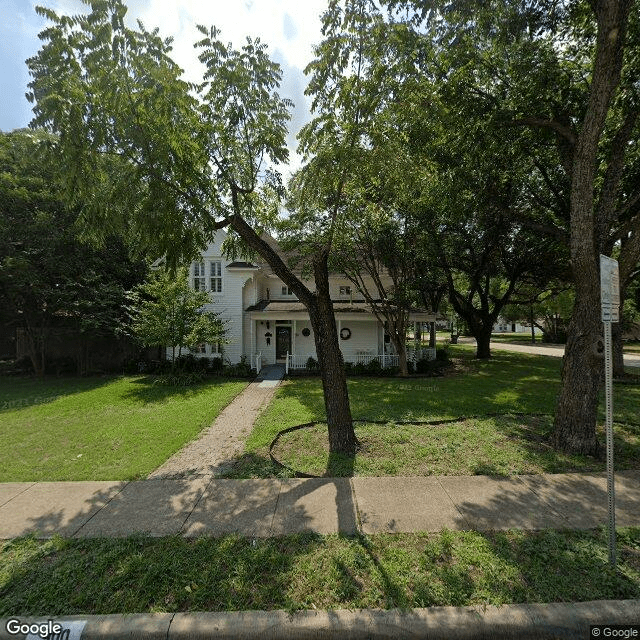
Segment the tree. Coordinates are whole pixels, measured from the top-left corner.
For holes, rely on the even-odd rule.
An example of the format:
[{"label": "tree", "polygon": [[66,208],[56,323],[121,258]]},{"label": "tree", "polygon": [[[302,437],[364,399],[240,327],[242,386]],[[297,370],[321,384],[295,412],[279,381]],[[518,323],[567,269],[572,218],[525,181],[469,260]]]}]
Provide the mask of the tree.
[{"label": "tree", "polygon": [[[59,16],[49,9],[37,8],[52,24],[40,34],[45,44],[28,63],[32,77],[29,98],[35,102],[35,123],[59,133],[58,162],[65,169],[70,198],[90,203],[82,211],[81,222],[98,237],[113,228],[124,229],[146,252],[165,257],[170,268],[191,261],[219,229],[226,227],[241,241],[245,250],[259,254],[308,309],[322,376],[331,452],[354,453],[357,443],[350,412],[348,394],[328,287],[327,252],[319,252],[313,264],[316,291],[310,290],[261,235],[273,223],[278,209],[266,205],[283,193],[275,166],[287,158],[285,135],[291,102],[277,95],[281,69],[267,57],[264,44],[249,39],[239,51],[220,42],[218,30],[199,27],[203,37],[197,44],[205,70],[202,84],[190,85],[181,78],[182,72],[170,57],[171,43],[139,24],[137,31],[124,25],[126,6],[119,0],[85,0],[91,9],[89,15]],[[96,195],[89,202],[82,194]]]},{"label": "tree", "polygon": [[401,376],[408,376],[406,340],[410,312],[416,298],[413,286],[416,273],[413,248],[416,238],[404,221],[397,217],[368,215],[363,210],[361,222],[350,225],[351,237],[344,238],[336,252],[336,263],[363,296],[378,320],[384,325],[397,354]]},{"label": "tree", "polygon": [[[564,230],[561,217],[551,214],[552,224],[544,225],[551,233],[567,237],[576,297],[563,365],[562,384],[554,422],[554,444],[558,449],[591,455],[598,449],[595,429],[598,395],[602,369],[601,326],[599,311],[599,253],[611,253],[616,242],[621,242],[620,261],[623,287],[640,256],[640,194],[627,161],[637,155],[634,141],[638,124],[639,6],[631,0],[554,1],[540,0],[526,3],[466,1],[419,3],[392,0],[392,6],[408,6],[416,10],[416,22],[427,17],[431,31],[441,46],[452,51],[446,75],[464,74],[470,90],[485,97],[506,130],[512,127],[526,128],[539,142],[552,142],[565,178],[566,190],[558,189],[546,167],[539,168],[558,199],[568,201],[568,224]],[[477,70],[493,70],[494,82],[488,85],[474,80]]]},{"label": "tree", "polygon": [[184,347],[194,351],[200,344],[215,344],[224,342],[225,331],[223,323],[217,314],[203,309],[210,301],[209,294],[204,291],[195,291],[189,285],[187,268],[180,268],[175,275],[165,270],[155,272],[151,279],[138,288],[136,302],[133,308],[133,330],[145,346],[172,347],[172,368],[175,368],[176,352],[179,358]]},{"label": "tree", "polygon": [[125,292],[144,277],[144,264],[130,260],[126,249],[117,238],[109,238],[109,250],[99,250],[77,239],[73,222],[78,213],[65,207],[60,173],[48,153],[48,147],[55,139],[41,131],[19,131],[0,135],[0,287],[6,321],[22,329],[30,359],[36,375],[43,375],[46,369],[48,340],[54,327],[74,328],[81,344],[76,351],[78,374],[85,374],[87,358],[84,352],[88,339],[97,336],[115,336],[124,320]]}]

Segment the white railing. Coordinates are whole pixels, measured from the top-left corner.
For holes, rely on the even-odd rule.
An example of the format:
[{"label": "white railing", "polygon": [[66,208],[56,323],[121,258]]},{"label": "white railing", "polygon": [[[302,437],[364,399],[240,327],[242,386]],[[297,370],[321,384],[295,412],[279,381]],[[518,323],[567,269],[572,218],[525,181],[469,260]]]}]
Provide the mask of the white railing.
[{"label": "white railing", "polygon": [[[343,355],[344,361],[356,364],[361,364],[365,365],[374,360],[378,360],[383,368],[399,366],[399,359],[397,355],[391,354],[372,354],[358,353],[356,354],[347,354]],[[317,360],[314,354],[291,354],[287,353],[286,360],[286,374],[291,369],[305,369],[309,358],[311,357]]]},{"label": "white railing", "polygon": [[361,354],[348,355],[344,358],[346,362],[350,362],[354,364],[361,364],[366,365],[375,360],[379,361],[383,369],[384,368],[398,366],[399,360],[398,356],[393,354],[369,354],[359,353]]},{"label": "white railing", "polygon": [[253,363],[254,361],[255,363],[256,373],[260,373],[262,366],[262,353],[260,352],[254,355]]},{"label": "white railing", "polygon": [[291,354],[287,352],[286,361],[286,365],[285,369],[288,374],[289,369],[302,369],[306,368],[308,359],[311,357],[317,360],[313,354]]}]

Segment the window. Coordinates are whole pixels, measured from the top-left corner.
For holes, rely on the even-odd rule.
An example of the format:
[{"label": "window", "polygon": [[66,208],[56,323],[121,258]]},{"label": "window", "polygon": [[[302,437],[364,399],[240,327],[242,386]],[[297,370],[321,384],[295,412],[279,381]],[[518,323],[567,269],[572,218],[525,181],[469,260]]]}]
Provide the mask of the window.
[{"label": "window", "polygon": [[206,344],[198,344],[195,350],[195,353],[204,354],[206,353]]},{"label": "window", "polygon": [[210,261],[210,291],[216,293],[222,292],[222,276],[221,261]]},{"label": "window", "polygon": [[293,295],[293,294],[290,288],[286,286],[283,286],[282,289],[282,295],[284,295],[288,296]]},{"label": "window", "polygon": [[340,286],[339,288],[339,292],[340,296],[344,296],[351,295],[351,286]]},{"label": "window", "polygon": [[204,291],[206,287],[205,270],[205,266],[204,262],[193,262],[193,286],[194,290],[199,291]]}]

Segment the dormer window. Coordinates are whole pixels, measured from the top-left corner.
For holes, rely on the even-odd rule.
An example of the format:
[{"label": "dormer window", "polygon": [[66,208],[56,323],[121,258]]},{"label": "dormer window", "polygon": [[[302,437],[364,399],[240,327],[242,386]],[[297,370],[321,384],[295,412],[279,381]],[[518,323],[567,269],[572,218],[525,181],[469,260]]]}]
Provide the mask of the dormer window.
[{"label": "dormer window", "polygon": [[205,262],[193,262],[193,286],[194,290],[199,291],[204,291],[206,287],[205,268]]},{"label": "dormer window", "polygon": [[288,287],[287,286],[283,286],[281,290],[283,296],[289,296],[293,295],[293,294],[292,290]]},{"label": "dormer window", "polygon": [[352,289],[351,291],[351,286],[346,285],[344,286],[340,286],[339,289],[339,295],[342,296],[347,296],[351,295]]}]

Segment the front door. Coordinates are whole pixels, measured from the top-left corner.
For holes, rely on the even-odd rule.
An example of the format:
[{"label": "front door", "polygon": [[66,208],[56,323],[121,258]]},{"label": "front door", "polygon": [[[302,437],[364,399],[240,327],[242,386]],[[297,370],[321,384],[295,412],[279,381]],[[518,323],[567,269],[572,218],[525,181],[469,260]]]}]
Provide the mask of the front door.
[{"label": "front door", "polygon": [[287,352],[291,353],[291,326],[278,326],[276,329],[276,360],[285,359]]}]

